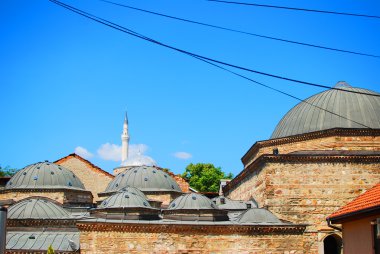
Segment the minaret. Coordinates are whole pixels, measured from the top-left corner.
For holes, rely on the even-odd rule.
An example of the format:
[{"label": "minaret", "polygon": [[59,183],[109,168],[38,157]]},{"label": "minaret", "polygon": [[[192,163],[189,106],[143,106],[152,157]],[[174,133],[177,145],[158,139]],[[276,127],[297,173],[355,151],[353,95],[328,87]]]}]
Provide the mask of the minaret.
[{"label": "minaret", "polygon": [[123,127],[123,131],[121,136],[122,144],[122,164],[127,160],[128,156],[129,137],[128,132],[128,120],[127,113],[126,111]]}]

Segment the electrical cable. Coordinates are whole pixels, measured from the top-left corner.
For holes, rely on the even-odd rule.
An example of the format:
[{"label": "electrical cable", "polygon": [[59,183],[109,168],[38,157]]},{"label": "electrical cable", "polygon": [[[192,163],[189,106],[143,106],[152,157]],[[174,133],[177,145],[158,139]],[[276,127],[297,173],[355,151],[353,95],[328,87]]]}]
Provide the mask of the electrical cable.
[{"label": "electrical cable", "polygon": [[57,0],[48,0],[65,8],[74,12],[78,14],[115,29],[131,35],[164,47],[195,57],[210,61],[216,63],[239,69],[279,79],[293,82],[307,85],[316,87],[329,89],[342,91],[352,93],[365,95],[377,97],[380,97],[380,95],[352,90],[347,90],[335,87],[331,87],[299,80],[293,79],[272,74],[250,69],[210,58],[203,56],[187,51],[165,44],[150,38],[142,35],[134,31],[114,23],[83,11],[69,5],[63,3]]},{"label": "electrical cable", "polygon": [[214,28],[232,32],[248,35],[261,38],[273,40],[288,43],[304,46],[312,47],[322,49],[352,54],[371,57],[380,58],[380,56],[371,54],[341,49],[318,45],[302,42],[295,41],[281,38],[258,34],[224,27],[216,25],[209,24],[197,21],[181,18],[169,15],[151,11],[122,4],[106,0],[100,0],[100,1],[126,8],[163,17],[164,17],[181,21],[195,24]]},{"label": "electrical cable", "polygon": [[[247,77],[236,72],[232,71],[213,62],[208,60],[189,52],[184,52],[185,54],[216,67],[232,74],[250,81],[254,83],[285,95],[300,101],[308,104],[319,109],[334,115],[350,121],[367,128],[372,129],[370,127],[358,122],[328,110],[308,102],[304,100],[290,94],[264,84]],[[161,43],[150,38],[133,31],[124,27],[103,19],[96,16],[83,11],[69,5],[63,3],[56,0],[48,0],[67,9],[98,22],[118,30],[123,31],[129,34],[151,42],[157,44],[161,44]],[[342,90],[341,88],[337,90]],[[342,91],[347,91],[346,89]],[[373,95],[372,93],[368,95]],[[105,23],[108,22],[109,24]]]},{"label": "electrical cable", "polygon": [[313,12],[327,14],[341,15],[352,16],[357,17],[372,18],[380,19],[380,16],[374,15],[361,14],[351,13],[340,12],[321,10],[311,9],[301,8],[282,6],[270,5],[253,3],[241,2],[230,1],[218,0],[208,0],[206,1],[215,2],[229,4],[244,5],[248,6],[263,7],[270,8],[283,9],[297,11]]}]

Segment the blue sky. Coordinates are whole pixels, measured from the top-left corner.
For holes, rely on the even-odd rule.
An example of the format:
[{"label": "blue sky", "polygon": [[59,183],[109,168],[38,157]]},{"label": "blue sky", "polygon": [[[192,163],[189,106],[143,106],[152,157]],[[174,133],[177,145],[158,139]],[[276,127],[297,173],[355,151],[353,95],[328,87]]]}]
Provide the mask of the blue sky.
[{"label": "blue sky", "polygon": [[[72,153],[80,146],[93,155],[88,160],[108,171],[119,165],[120,161],[106,160],[104,153],[117,151],[120,141],[124,112],[128,109],[131,144],[138,145],[144,154],[153,158],[160,165],[180,174],[189,163],[210,162],[235,175],[243,168],[240,159],[255,141],[268,139],[281,118],[298,101],[258,86],[189,57],[129,36],[74,14],[46,0],[31,1],[3,0],[0,4],[0,118],[0,165],[21,168],[29,164],[45,160],[53,161]],[[380,59],[347,54],[287,44],[170,20],[92,0],[64,2],[163,42],[196,53],[253,69],[330,86],[342,79],[354,86],[379,91]],[[181,1],[137,1],[115,0],[120,3],[180,17],[265,35],[380,55],[380,19],[359,18],[220,4],[201,0]],[[380,1],[315,1],[295,0],[290,2],[261,0],[255,2],[346,12],[380,15]],[[302,98],[306,98],[323,90],[252,74],[240,72],[254,79]],[[184,156],[174,156],[179,152],[190,157]]]}]

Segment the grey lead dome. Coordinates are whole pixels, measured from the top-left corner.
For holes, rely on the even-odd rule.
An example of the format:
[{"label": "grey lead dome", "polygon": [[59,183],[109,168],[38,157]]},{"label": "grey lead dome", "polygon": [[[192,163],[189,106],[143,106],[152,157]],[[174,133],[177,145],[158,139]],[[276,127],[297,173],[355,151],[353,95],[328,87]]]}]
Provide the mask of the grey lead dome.
[{"label": "grey lead dome", "polygon": [[131,186],[137,188],[143,192],[156,191],[168,191],[181,192],[181,190],[177,183],[170,175],[155,167],[151,166],[137,166],[125,170],[117,175],[109,184],[104,192],[112,192],[120,190],[125,187]]},{"label": "grey lead dome", "polygon": [[[380,129],[380,97],[371,96],[362,94],[346,92],[332,89],[317,94],[296,105],[284,116],[276,127],[270,139],[272,139],[318,131],[334,128],[365,128],[369,127],[375,129]],[[347,90],[378,95],[380,94],[370,90],[350,87],[344,82],[339,82],[336,87]],[[320,109],[322,108],[346,118],[343,118]]]},{"label": "grey lead dome", "polygon": [[69,213],[62,208],[58,205],[44,198],[28,198],[21,201],[9,207],[8,214],[8,219],[69,219],[70,217]]},{"label": "grey lead dome", "polygon": [[83,183],[79,179],[73,172],[66,168],[49,162],[40,162],[27,166],[20,170],[10,179],[5,188],[6,189],[70,189],[85,190]]}]

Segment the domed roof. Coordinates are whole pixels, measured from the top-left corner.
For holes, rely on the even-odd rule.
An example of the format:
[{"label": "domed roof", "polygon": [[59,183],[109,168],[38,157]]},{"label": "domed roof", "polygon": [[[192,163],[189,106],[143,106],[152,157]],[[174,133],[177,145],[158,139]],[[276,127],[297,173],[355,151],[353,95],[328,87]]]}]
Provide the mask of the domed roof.
[{"label": "domed roof", "polygon": [[143,199],[147,199],[147,198],[143,192],[138,189],[134,187],[128,186],[127,186],[115,191],[108,192],[104,192],[97,194],[100,196],[109,196],[115,193],[120,192],[130,192],[132,194],[137,195],[143,198]]},{"label": "domed roof", "polygon": [[177,198],[172,201],[167,209],[168,210],[204,210],[217,209],[217,206],[213,204],[213,203],[210,199],[205,196],[201,194],[193,193],[187,193],[189,194],[184,194]]},{"label": "domed roof", "polygon": [[[346,92],[332,89],[317,94],[296,105],[282,118],[272,134],[271,139],[324,130],[334,128],[364,128],[368,127],[376,129],[380,129],[380,97],[371,96],[362,94]],[[380,94],[370,90],[351,87],[344,82],[339,82],[336,87],[341,89],[358,92],[380,95]],[[320,109],[322,108],[344,117],[340,117]]]},{"label": "domed roof", "polygon": [[255,224],[259,223],[263,223],[265,224],[270,223],[281,224],[282,222],[274,215],[269,211],[263,208],[253,208],[247,210],[240,215],[237,220],[240,223],[255,223]]},{"label": "domed roof", "polygon": [[232,210],[246,210],[248,207],[253,208],[257,208],[258,206],[257,202],[254,200],[253,199],[248,201],[234,200],[232,200],[226,197],[222,196],[219,196],[212,199],[211,200],[217,205],[219,209]]},{"label": "domed roof", "polygon": [[170,175],[163,171],[155,167],[151,166],[138,166],[129,168],[124,171],[120,173],[110,182],[105,191],[106,192],[112,192],[117,191],[125,187],[129,186],[137,188],[144,192],[145,191],[170,191],[181,192],[181,190],[177,183]]},{"label": "domed roof", "polygon": [[60,206],[50,201],[45,198],[33,197],[35,198],[30,198],[24,199],[9,207],[8,210],[8,216],[7,214],[8,219],[70,219],[70,214]]},{"label": "domed roof", "polygon": [[30,165],[20,170],[10,179],[5,188],[6,189],[74,189],[85,190],[83,183],[80,180],[73,172],[66,168],[46,161],[45,162],[41,162]]},{"label": "domed roof", "polygon": [[102,202],[98,207],[99,209],[114,208],[152,208],[147,200],[141,196],[135,193],[137,193],[138,192],[130,191],[122,191],[116,193],[102,201]]}]

